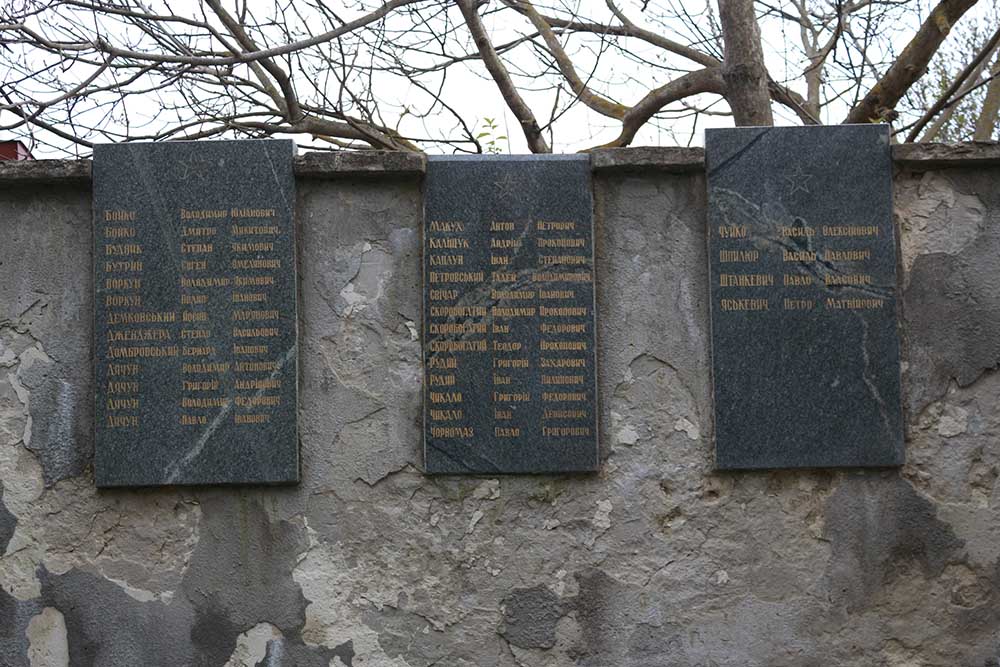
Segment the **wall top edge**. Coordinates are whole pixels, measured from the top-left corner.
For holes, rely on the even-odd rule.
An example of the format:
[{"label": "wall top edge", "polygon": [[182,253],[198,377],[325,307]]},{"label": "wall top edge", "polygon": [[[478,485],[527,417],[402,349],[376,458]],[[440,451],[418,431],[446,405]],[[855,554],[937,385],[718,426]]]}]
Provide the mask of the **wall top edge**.
[{"label": "wall top edge", "polygon": [[[331,179],[363,177],[410,176],[420,177],[425,173],[428,156],[420,153],[381,151],[308,152],[295,158],[294,171],[299,178]],[[670,147],[598,148],[588,154],[594,172],[636,172],[645,171],[675,173],[698,172],[704,170],[704,150],[700,148]],[[916,170],[1000,165],[1000,142],[968,142],[964,143],[905,144],[892,146],[893,160],[897,167]],[[42,160],[0,161],[0,182],[15,183],[45,183],[50,182],[89,183],[91,176],[91,160]]]}]

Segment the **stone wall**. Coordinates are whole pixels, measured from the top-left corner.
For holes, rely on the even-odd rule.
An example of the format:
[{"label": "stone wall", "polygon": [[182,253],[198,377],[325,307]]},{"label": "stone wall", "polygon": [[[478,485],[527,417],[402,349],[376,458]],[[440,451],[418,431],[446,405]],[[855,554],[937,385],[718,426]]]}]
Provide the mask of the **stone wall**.
[{"label": "stone wall", "polygon": [[0,665],[10,666],[543,667],[1000,666],[1000,151],[995,144],[896,148],[896,213],[901,249],[907,465],[899,471],[798,471],[715,474],[712,469],[704,178],[698,150],[628,149],[594,154],[603,469],[593,476],[425,477],[420,473],[420,177],[423,161],[417,156],[354,154],[299,158],[301,486],[286,488],[178,488],[97,492],[92,471],[92,294],[89,165],[85,162],[1,164],[0,182]]}]

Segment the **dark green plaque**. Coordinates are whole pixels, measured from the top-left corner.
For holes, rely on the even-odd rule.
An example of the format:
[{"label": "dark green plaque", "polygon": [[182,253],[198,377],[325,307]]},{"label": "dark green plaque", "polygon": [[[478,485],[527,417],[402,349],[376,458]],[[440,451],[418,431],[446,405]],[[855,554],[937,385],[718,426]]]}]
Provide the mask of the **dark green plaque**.
[{"label": "dark green plaque", "polygon": [[903,438],[900,396],[900,364],[897,325],[896,247],[894,239],[889,128],[881,125],[708,130],[706,139],[709,200],[708,213],[716,463],[720,469],[893,466],[903,464]]},{"label": "dark green plaque", "polygon": [[509,156],[501,157],[431,157],[425,184],[424,256],[424,438],[426,471],[432,473],[545,473],[595,470],[598,466],[592,202],[589,159],[584,156]]},{"label": "dark green plaque", "polygon": [[101,487],[183,484],[296,483],[299,474],[296,417],[297,410],[296,277],[293,214],[295,191],[292,169],[294,143],[283,141],[183,142],[98,145],[94,157],[94,274],[95,278],[96,482]]}]

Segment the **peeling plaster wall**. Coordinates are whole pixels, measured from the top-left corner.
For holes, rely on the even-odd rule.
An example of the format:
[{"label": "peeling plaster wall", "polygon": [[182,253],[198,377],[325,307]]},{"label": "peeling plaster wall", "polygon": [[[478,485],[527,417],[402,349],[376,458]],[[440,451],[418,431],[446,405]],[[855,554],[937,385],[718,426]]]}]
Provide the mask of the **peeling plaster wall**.
[{"label": "peeling plaster wall", "polygon": [[0,644],[3,667],[75,666],[454,667],[770,667],[779,666],[1000,667],[1000,182],[1000,166],[900,167],[896,176],[896,218],[901,236],[908,464],[899,471],[810,471],[715,474],[712,470],[704,179],[696,164],[680,165],[639,150],[595,157],[603,469],[594,476],[425,478],[420,470],[420,179],[400,167],[381,174],[299,175],[301,485],[295,488],[95,490],[92,476],[90,187],[67,177],[43,185],[0,179]]}]

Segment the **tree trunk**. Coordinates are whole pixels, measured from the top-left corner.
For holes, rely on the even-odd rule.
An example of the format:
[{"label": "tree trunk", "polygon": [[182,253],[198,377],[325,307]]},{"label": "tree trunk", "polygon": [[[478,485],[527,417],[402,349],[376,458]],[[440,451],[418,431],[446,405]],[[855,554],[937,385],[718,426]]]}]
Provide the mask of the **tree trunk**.
[{"label": "tree trunk", "polygon": [[718,0],[724,45],[723,79],[726,85],[726,98],[732,111],[737,126],[772,126],[773,122],[768,84],[769,78],[764,62],[759,28],[756,18],[753,0]]},{"label": "tree trunk", "polygon": [[947,36],[955,22],[975,4],[978,0],[941,0],[921,26],[918,31],[885,74],[872,88],[869,92],[849,113],[844,123],[863,123],[878,122],[887,116],[915,82],[925,73],[929,62]]},{"label": "tree trunk", "polygon": [[998,54],[996,61],[991,71],[991,75],[995,76],[987,86],[987,93],[981,110],[975,124],[974,141],[990,141],[994,133],[1000,113],[1000,54]]}]

